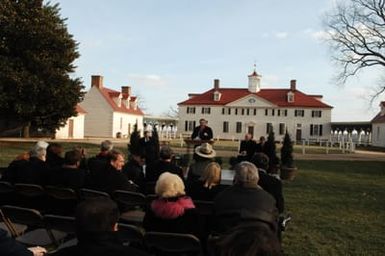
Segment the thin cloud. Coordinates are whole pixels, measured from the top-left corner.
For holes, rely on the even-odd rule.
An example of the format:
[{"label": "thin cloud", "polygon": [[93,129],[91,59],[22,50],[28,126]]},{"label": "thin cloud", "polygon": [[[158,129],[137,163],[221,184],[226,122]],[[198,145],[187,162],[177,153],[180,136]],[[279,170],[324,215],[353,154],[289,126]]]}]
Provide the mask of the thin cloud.
[{"label": "thin cloud", "polygon": [[141,86],[148,87],[157,88],[166,86],[168,82],[168,79],[160,76],[159,75],[151,74],[144,75],[138,74],[130,74],[128,75],[129,81],[130,81],[137,86],[143,87]]},{"label": "thin cloud", "polygon": [[281,39],[286,39],[288,37],[288,33],[286,32],[275,32],[274,35],[276,38]]}]

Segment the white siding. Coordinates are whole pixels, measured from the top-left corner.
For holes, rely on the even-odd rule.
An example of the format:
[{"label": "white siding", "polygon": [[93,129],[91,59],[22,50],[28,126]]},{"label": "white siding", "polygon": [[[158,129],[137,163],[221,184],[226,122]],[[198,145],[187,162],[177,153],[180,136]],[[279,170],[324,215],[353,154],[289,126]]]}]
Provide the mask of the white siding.
[{"label": "white siding", "polygon": [[113,132],[112,127],[113,117],[113,113],[112,108],[105,99],[97,87],[92,87],[86,94],[84,100],[80,105],[87,113],[85,120],[85,126],[84,137],[112,137]]},{"label": "white siding", "polygon": [[373,124],[372,125],[372,145],[374,146],[381,147],[385,147],[385,123],[375,123]]},{"label": "white siding", "polygon": [[[135,124],[137,123],[138,125],[138,130],[144,131],[143,130],[143,116],[139,115],[133,115],[125,113],[115,112],[114,112],[113,116],[113,120],[112,137],[116,137],[119,132],[121,133],[122,137],[126,138],[130,135],[129,132],[132,133]],[[130,127],[130,132],[129,130]]]},{"label": "white siding", "polygon": [[84,137],[84,125],[85,115],[80,113],[79,112],[78,116],[69,118],[66,123],[66,125],[58,129],[55,134],[55,138],[60,139],[66,139],[70,138],[69,135],[69,125],[68,125],[71,119],[73,122],[73,139],[83,139]]},{"label": "white siding", "polygon": [[[284,123],[293,140],[295,139],[297,127],[297,124],[301,124],[302,139],[307,139],[311,138],[318,139],[329,139],[331,128],[331,109],[311,108],[278,108],[262,100],[257,100],[252,104],[248,101],[249,97],[246,98],[232,103],[231,114],[227,115],[227,108],[223,106],[196,106],[195,114],[187,113],[187,106],[179,105],[179,112],[178,132],[184,135],[191,134],[191,132],[185,132],[185,121],[196,121],[197,126],[200,118],[204,118],[208,120],[208,124],[213,130],[214,138],[227,139],[243,139],[244,135],[248,130],[248,126],[254,126],[254,137],[267,136],[266,129],[267,123],[272,123],[276,140],[282,140],[284,135],[279,135],[279,127],[280,123]],[[322,136],[310,135],[310,124],[317,125],[322,125]],[[305,112],[304,117],[294,116],[295,109],[303,109]],[[322,117],[312,117],[312,110],[322,110]],[[229,133],[223,133],[223,122],[229,122]],[[201,107],[210,107],[210,114],[201,114]],[[242,122],[242,131],[239,133],[236,132],[236,122]],[[238,108],[238,114],[235,116],[235,108]],[[265,109],[268,109],[268,116],[265,115]],[[221,112],[223,107],[226,109],[224,114]],[[287,116],[284,116],[284,110],[287,110]],[[249,108],[249,115],[247,115],[247,108]],[[245,113],[242,116],[242,107]],[[256,109],[256,115],[254,115],[254,109]],[[271,114],[274,108],[274,116]],[[280,116],[278,116],[278,110],[280,110]]]}]

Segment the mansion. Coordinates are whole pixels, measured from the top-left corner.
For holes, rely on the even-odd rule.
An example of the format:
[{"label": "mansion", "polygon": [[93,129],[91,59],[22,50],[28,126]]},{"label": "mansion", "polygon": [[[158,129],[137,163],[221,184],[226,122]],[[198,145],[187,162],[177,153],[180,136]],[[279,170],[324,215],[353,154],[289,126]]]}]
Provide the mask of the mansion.
[{"label": "mansion", "polygon": [[220,86],[220,81],[215,78],[213,87],[209,90],[205,92],[197,94],[188,94],[189,98],[182,102],[178,103],[179,109],[179,115],[178,132],[186,136],[190,136],[195,126],[199,124],[199,119],[203,118],[207,120],[214,133],[214,138],[225,139],[243,139],[245,133],[250,133],[257,139],[261,136],[267,136],[270,130],[273,129],[276,140],[282,140],[286,130],[291,136],[293,140],[312,139],[329,139],[331,130],[331,112],[333,107],[323,102],[321,95],[312,95],[306,94],[297,89],[296,80],[291,80],[290,84],[287,88],[277,89],[265,89],[260,87],[261,76],[255,70],[252,74],[248,76],[248,88],[224,88]]}]

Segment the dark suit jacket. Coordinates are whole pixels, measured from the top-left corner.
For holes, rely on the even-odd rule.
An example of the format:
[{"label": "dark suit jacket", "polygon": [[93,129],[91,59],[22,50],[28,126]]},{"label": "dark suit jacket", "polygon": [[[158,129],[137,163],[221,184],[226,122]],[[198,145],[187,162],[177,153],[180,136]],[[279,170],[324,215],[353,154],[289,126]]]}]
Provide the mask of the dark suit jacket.
[{"label": "dark suit jacket", "polygon": [[183,172],[182,168],[170,162],[165,161],[161,160],[158,160],[158,161],[151,165],[146,166],[146,181],[157,181],[157,180],[161,174],[165,172],[169,172],[175,174],[177,174],[183,181],[184,179]]},{"label": "dark suit jacket", "polygon": [[259,187],[242,187],[238,185],[233,185],[217,195],[214,199],[214,209],[215,219],[214,228],[215,232],[222,233],[242,223],[261,221],[270,225],[273,230],[277,230],[276,224],[277,226],[278,214],[275,199],[268,193]]},{"label": "dark suit jacket", "polygon": [[276,201],[276,205],[279,213],[283,213],[284,211],[284,200],[282,190],[282,182],[276,178],[269,175],[263,171],[259,171],[259,180],[258,185],[259,185],[266,191],[272,195]]},{"label": "dark suit jacket", "polygon": [[157,145],[154,139],[152,138],[150,138],[147,142],[144,137],[139,140],[139,143],[141,150],[145,152],[146,160],[146,164],[151,164],[156,161],[157,161],[159,157],[158,152]]},{"label": "dark suit jacket", "polygon": [[59,168],[52,169],[49,174],[48,176],[49,176],[47,184],[50,185],[58,186],[67,188],[78,189],[82,188],[84,185],[85,180],[86,176],[86,172],[81,169],[75,168],[57,167]]},{"label": "dark suit jacket", "polygon": [[63,248],[52,255],[57,256],[81,256],[85,255],[94,256],[102,256],[133,255],[144,256],[149,255],[146,253],[131,247],[123,245],[123,242],[119,240],[117,232],[102,232],[98,233],[91,233],[83,235],[79,240],[78,244],[74,246]]},{"label": "dark suit jacket", "polygon": [[9,237],[6,231],[2,229],[0,229],[0,249],[1,255],[12,256],[33,256],[33,253],[26,248],[25,246],[18,242],[13,238]]},{"label": "dark suit jacket", "polygon": [[85,187],[97,190],[106,192],[112,194],[116,190],[120,190],[133,191],[133,187],[127,178],[122,172],[117,170],[112,166],[108,164],[108,168],[96,173],[93,173],[87,176],[86,183]]},{"label": "dark suit jacket", "polygon": [[205,126],[201,131],[201,127],[200,126],[196,126],[198,127],[195,127],[191,136],[191,139],[196,139],[194,138],[198,137],[202,140],[211,140],[213,137],[213,133],[211,128],[207,126]]},{"label": "dark suit jacket", "polygon": [[143,193],[145,190],[145,179],[143,169],[144,168],[137,163],[137,162],[132,159],[130,161],[125,164],[122,170],[122,172],[126,177],[127,179],[132,181],[133,182],[138,186],[139,186],[139,191]]},{"label": "dark suit jacket", "polygon": [[13,183],[24,183],[41,185],[45,185],[46,181],[47,181],[49,168],[47,164],[43,161],[35,157],[32,157],[28,160],[17,160],[12,162],[9,166],[4,176],[4,180]]},{"label": "dark suit jacket", "polygon": [[204,187],[204,185],[203,181],[199,180],[195,180],[191,181],[187,184],[186,193],[189,196],[194,200],[213,201],[216,195],[223,191],[228,186],[218,185],[214,186],[210,189],[206,187]]},{"label": "dark suit jacket", "polygon": [[255,141],[254,140],[250,140],[246,141],[247,140],[242,140],[240,144],[240,148],[239,153],[246,151],[246,158],[243,160],[250,160],[252,156],[253,156],[256,151],[256,145],[257,145]]}]

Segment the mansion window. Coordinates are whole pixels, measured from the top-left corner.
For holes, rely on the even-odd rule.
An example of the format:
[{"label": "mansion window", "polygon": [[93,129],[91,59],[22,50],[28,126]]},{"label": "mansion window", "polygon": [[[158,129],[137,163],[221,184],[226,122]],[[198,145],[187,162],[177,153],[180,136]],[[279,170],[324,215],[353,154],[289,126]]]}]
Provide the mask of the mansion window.
[{"label": "mansion window", "polygon": [[210,114],[211,110],[210,107],[202,107],[201,112],[203,114]]},{"label": "mansion window", "polygon": [[224,133],[228,133],[229,131],[229,122],[228,121],[224,121],[223,124],[223,131]]},{"label": "mansion window", "polygon": [[281,110],[279,108],[277,111],[277,116],[280,116],[281,114]]},{"label": "mansion window", "polygon": [[288,110],[286,108],[284,111],[284,116],[287,116]]},{"label": "mansion window", "polygon": [[245,113],[245,109],[243,107],[241,110],[241,115],[244,115]]},{"label": "mansion window", "polygon": [[253,110],[253,114],[255,117],[257,113],[257,109],[255,107]]},{"label": "mansion window", "polygon": [[187,107],[186,111],[188,115],[189,114],[195,114],[195,107]]},{"label": "mansion window", "polygon": [[266,123],[266,133],[269,134],[272,130],[273,132],[273,127],[272,123]]},{"label": "mansion window", "polygon": [[300,110],[296,109],[294,115],[297,116],[304,117],[304,113],[305,111],[304,110]]},{"label": "mansion window", "polygon": [[312,113],[312,117],[319,117],[319,119],[322,115],[322,111],[320,110],[313,110]]},{"label": "mansion window", "polygon": [[185,129],[186,133],[188,131],[193,131],[196,125],[196,121],[187,121],[186,119],[185,124]]},{"label": "mansion window", "polygon": [[279,126],[279,135],[281,135],[285,134],[285,123],[280,123]]},{"label": "mansion window", "polygon": [[276,115],[275,114],[275,109],[272,109],[272,116]]},{"label": "mansion window", "polygon": [[222,108],[222,115],[226,114],[225,113],[225,108]]},{"label": "mansion window", "polygon": [[249,115],[250,113],[250,109],[248,107],[246,110],[246,114]]},{"label": "mansion window", "polygon": [[311,124],[310,127],[310,136],[322,136],[323,131],[322,127],[323,129],[323,125],[315,124]]},{"label": "mansion window", "polygon": [[242,123],[240,122],[236,122],[236,133],[241,133],[242,131]]},{"label": "mansion window", "polygon": [[231,108],[229,108],[227,109],[228,115],[231,115]]},{"label": "mansion window", "polygon": [[238,115],[238,110],[239,109],[235,108],[235,115]]},{"label": "mansion window", "polygon": [[268,114],[268,109],[265,109],[265,116],[269,115]]}]

